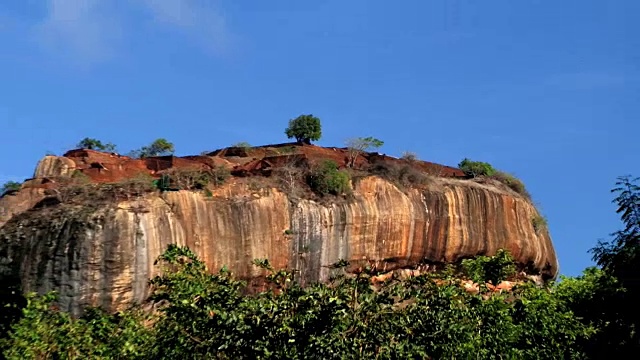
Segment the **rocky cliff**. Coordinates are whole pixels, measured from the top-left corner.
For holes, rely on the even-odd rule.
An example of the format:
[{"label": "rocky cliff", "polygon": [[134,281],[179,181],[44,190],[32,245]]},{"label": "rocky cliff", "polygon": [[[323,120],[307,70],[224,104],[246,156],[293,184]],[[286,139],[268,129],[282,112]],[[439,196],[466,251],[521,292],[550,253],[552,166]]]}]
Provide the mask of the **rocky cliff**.
[{"label": "rocky cliff", "polygon": [[[39,165],[33,178],[17,193],[0,198],[0,205],[6,209],[0,220],[0,277],[19,280],[24,291],[59,291],[61,308],[77,313],[86,305],[99,305],[114,310],[143,299],[147,293],[147,281],[157,270],[153,261],[172,243],[190,246],[213,271],[226,265],[238,276],[251,279],[261,274],[251,263],[254,258],[267,258],[277,268],[285,267],[299,269],[302,283],[326,280],[329,273],[327,266],[341,259],[350,260],[352,269],[368,263],[383,271],[415,267],[421,264],[446,263],[481,254],[493,254],[498,248],[506,248],[530,272],[554,278],[558,267],[553,245],[546,229],[534,228],[533,219],[540,215],[527,198],[497,184],[455,178],[455,169],[445,168],[452,176],[431,176],[424,186],[404,188],[378,176],[364,174],[354,181],[352,195],[327,201],[311,197],[295,197],[269,182],[255,182],[265,176],[233,176],[223,184],[205,190],[155,191],[139,193],[135,196],[104,201],[90,193],[84,202],[61,201],[53,179],[82,168],[92,179],[133,168],[146,169],[152,176],[163,171],[155,165],[132,165],[139,160],[123,159],[129,166],[78,156],[45,158]],[[210,164],[230,164],[231,171],[243,172],[268,169],[277,161],[266,156],[252,157],[216,153],[208,155]],[[183,157],[182,162],[204,162]],[[102,154],[105,160],[118,156]],[[156,164],[168,159],[157,159]]]}]

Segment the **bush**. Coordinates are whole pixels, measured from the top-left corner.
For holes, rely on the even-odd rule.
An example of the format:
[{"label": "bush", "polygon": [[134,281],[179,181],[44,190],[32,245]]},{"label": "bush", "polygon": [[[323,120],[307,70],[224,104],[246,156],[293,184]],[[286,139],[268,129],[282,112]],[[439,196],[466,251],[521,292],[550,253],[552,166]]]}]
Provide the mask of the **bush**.
[{"label": "bush", "polygon": [[248,149],[252,147],[248,142],[239,142],[237,143],[232,145],[231,147],[236,147],[246,149]]},{"label": "bush", "polygon": [[341,195],[350,192],[350,178],[348,172],[339,170],[336,162],[331,160],[325,160],[322,164],[308,174],[307,178],[307,182],[313,191],[323,196],[328,194]]},{"label": "bush", "polygon": [[537,215],[532,218],[532,225],[536,234],[539,234],[542,230],[547,228],[547,219],[540,215]]},{"label": "bush", "polygon": [[112,152],[116,151],[116,147],[114,144],[110,143],[103,144],[100,140],[89,138],[84,138],[76,145],[78,148]]},{"label": "bush", "polygon": [[138,310],[130,310],[112,315],[96,308],[88,308],[80,318],[76,319],[69,314],[55,309],[56,293],[49,293],[39,297],[32,293],[26,296],[27,304],[22,310],[22,319],[12,327],[9,338],[0,340],[0,345],[4,350],[3,355],[8,359],[114,359],[118,358],[137,359],[145,359],[150,355],[154,338],[154,329],[145,326],[144,322],[148,317]]},{"label": "bush", "polygon": [[13,181],[9,181],[5,183],[4,183],[0,189],[0,196],[1,196],[6,193],[11,192],[17,191],[21,189],[21,183]]},{"label": "bush", "polygon": [[156,186],[161,190],[199,190],[204,189],[209,185],[216,187],[222,185],[230,175],[230,171],[225,166],[219,166],[209,169],[187,168],[172,168],[165,171],[160,179],[156,181]]},{"label": "bush", "polygon": [[528,192],[525,187],[524,183],[520,180],[512,175],[501,171],[498,171],[490,177],[506,185],[514,191],[523,196],[529,199],[532,198]]},{"label": "bush", "polygon": [[376,175],[393,183],[400,188],[406,188],[420,186],[424,185],[428,182],[429,178],[425,173],[407,164],[401,164],[383,161],[379,161],[371,165],[367,170],[371,174]]},{"label": "bush", "polygon": [[474,177],[481,176],[490,176],[495,175],[496,171],[489,163],[477,161],[473,161],[469,159],[465,158],[457,165],[466,175]]},{"label": "bush", "polygon": [[296,141],[300,143],[310,144],[311,140],[316,141],[321,138],[321,126],[320,119],[310,114],[306,115],[301,115],[296,118],[289,121],[289,126],[284,130],[288,138],[296,138]]},{"label": "bush", "polygon": [[417,154],[413,152],[409,151],[404,151],[401,156],[401,159],[407,161],[412,162],[417,160],[418,158]]}]

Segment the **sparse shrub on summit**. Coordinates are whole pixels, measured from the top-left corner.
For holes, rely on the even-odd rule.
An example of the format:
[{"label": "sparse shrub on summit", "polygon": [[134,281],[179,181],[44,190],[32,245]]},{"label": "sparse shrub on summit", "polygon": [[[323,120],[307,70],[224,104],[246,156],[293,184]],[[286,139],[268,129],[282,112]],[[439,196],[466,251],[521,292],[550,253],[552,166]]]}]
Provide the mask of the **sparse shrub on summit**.
[{"label": "sparse shrub on summit", "polygon": [[482,176],[491,176],[495,174],[496,170],[489,163],[477,161],[473,161],[465,157],[458,165],[458,166],[463,172],[469,176],[475,177]]}]

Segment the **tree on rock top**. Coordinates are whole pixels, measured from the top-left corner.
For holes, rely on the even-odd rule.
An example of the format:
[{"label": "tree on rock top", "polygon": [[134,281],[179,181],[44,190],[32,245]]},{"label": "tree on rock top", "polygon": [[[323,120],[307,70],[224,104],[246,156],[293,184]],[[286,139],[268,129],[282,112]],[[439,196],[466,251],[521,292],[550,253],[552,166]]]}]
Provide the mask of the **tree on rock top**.
[{"label": "tree on rock top", "polygon": [[108,151],[112,152],[116,150],[116,145],[109,143],[104,144],[99,140],[87,137],[83,139],[76,145],[78,148],[95,150],[104,151]]},{"label": "tree on rock top", "polygon": [[140,149],[131,151],[128,155],[135,158],[142,158],[167,155],[171,155],[175,152],[174,144],[163,138],[157,139],[148,146],[144,146]]},{"label": "tree on rock top", "polygon": [[310,144],[312,140],[317,142],[321,137],[321,128],[320,119],[310,114],[306,115],[301,115],[296,118],[289,121],[289,126],[284,130],[288,138],[295,138],[298,143]]}]

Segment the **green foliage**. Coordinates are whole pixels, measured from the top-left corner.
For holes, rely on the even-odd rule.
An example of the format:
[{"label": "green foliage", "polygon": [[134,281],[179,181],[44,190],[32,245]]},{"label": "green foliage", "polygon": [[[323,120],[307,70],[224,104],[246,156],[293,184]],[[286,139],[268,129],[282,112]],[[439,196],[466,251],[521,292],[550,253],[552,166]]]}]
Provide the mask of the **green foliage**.
[{"label": "green foliage", "polygon": [[616,205],[623,224],[623,228],[611,234],[613,238],[609,241],[600,241],[591,251],[594,260],[607,275],[615,279],[622,291],[610,291],[600,295],[606,302],[605,311],[598,318],[606,319],[608,324],[613,324],[605,328],[598,338],[600,348],[609,347],[609,353],[619,357],[629,352],[640,348],[640,314],[637,310],[637,305],[640,301],[640,178],[633,178],[629,176],[622,176],[617,179],[615,188],[610,191],[616,195],[613,201]]},{"label": "green foliage", "polygon": [[[189,248],[172,245],[157,259],[162,272],[150,281],[152,293],[149,299],[158,311],[150,320],[133,310],[112,316],[91,308],[80,320],[51,308],[52,295],[37,299],[31,295],[22,320],[14,326],[10,337],[2,343],[7,359],[51,358],[70,359],[90,358],[219,359],[412,359],[416,358],[531,359],[586,358],[582,347],[594,333],[593,327],[580,321],[569,308],[573,300],[588,292],[589,286],[581,279],[553,289],[524,284],[504,293],[491,293],[485,289],[476,294],[465,291],[451,272],[418,276],[400,281],[389,281],[376,288],[371,286],[372,271],[368,270],[349,276],[343,271],[348,262],[341,261],[331,266],[332,276],[328,284],[315,284],[302,288],[295,280],[295,271],[274,268],[266,259],[254,259],[254,265],[264,274],[269,288],[255,295],[244,295],[246,283],[236,280],[225,267],[213,275]],[[486,277],[509,272],[487,269],[509,264],[509,255],[503,252],[494,257],[482,258],[477,272]]]},{"label": "green foliage", "polygon": [[497,180],[501,182],[506,185],[517,193],[529,199],[530,199],[530,195],[526,189],[523,182],[517,178],[510,174],[501,171],[497,171],[490,177]]},{"label": "green foliage", "polygon": [[204,169],[196,168],[172,168],[164,172],[160,178],[154,182],[155,186],[162,191],[179,190],[201,190],[205,189],[210,185],[216,187],[222,185],[231,175],[230,170],[223,166],[216,166],[216,167]]},{"label": "green foliage", "polygon": [[322,134],[320,119],[310,114],[306,115],[301,115],[294,119],[291,119],[287,128],[284,130],[288,138],[295,138],[300,143],[310,144],[311,141],[316,141],[320,139]]},{"label": "green foliage", "polygon": [[149,145],[136,150],[131,151],[129,154],[130,157],[138,158],[142,158],[158,156],[172,155],[175,151],[174,144],[163,138],[157,139]]},{"label": "green foliage", "polygon": [[252,147],[248,142],[246,142],[242,141],[244,142],[239,142],[235,144],[232,145],[232,147],[237,147],[241,148],[248,149]]},{"label": "green foliage", "polygon": [[325,195],[329,194],[340,195],[350,192],[350,179],[349,174],[345,171],[339,170],[336,162],[331,160],[325,160],[307,176],[307,182],[313,191],[314,191],[320,195]]},{"label": "green foliage", "polygon": [[13,181],[9,181],[4,183],[0,189],[0,196],[8,192],[11,192],[20,190],[22,185],[21,183]]},{"label": "green foliage", "polygon": [[482,176],[494,179],[504,184],[517,193],[529,199],[531,198],[522,181],[510,174],[501,171],[497,171],[493,166],[485,162],[475,161],[465,158],[457,165],[467,176],[476,177]]},{"label": "green foliage", "polygon": [[496,171],[489,163],[477,161],[473,161],[467,158],[465,158],[457,165],[463,172],[469,176],[475,177],[482,176],[490,176],[495,175]]},{"label": "green foliage", "polygon": [[462,261],[462,267],[466,275],[476,283],[483,283],[488,282],[494,285],[515,275],[516,271],[514,260],[507,251],[500,249],[495,256],[479,256],[473,259],[466,259]]},{"label": "green foliage", "polygon": [[9,337],[0,341],[0,345],[4,350],[3,355],[8,359],[89,359],[112,359],[116,358],[143,359],[151,352],[154,337],[153,330],[145,327],[143,322],[146,317],[142,312],[135,310],[110,315],[98,309],[88,308],[80,319],[73,318],[67,313],[56,310],[53,305],[56,295],[52,292],[38,298],[34,293],[26,295],[27,304],[22,311],[22,319],[13,326]]},{"label": "green foliage", "polygon": [[84,138],[75,146],[83,149],[89,149],[103,151],[112,152],[116,152],[116,146],[111,143],[103,143],[99,140],[91,138]]},{"label": "green foliage", "polygon": [[546,218],[540,215],[537,215],[532,218],[532,225],[536,234],[539,234],[542,230],[547,228],[547,222]]}]

